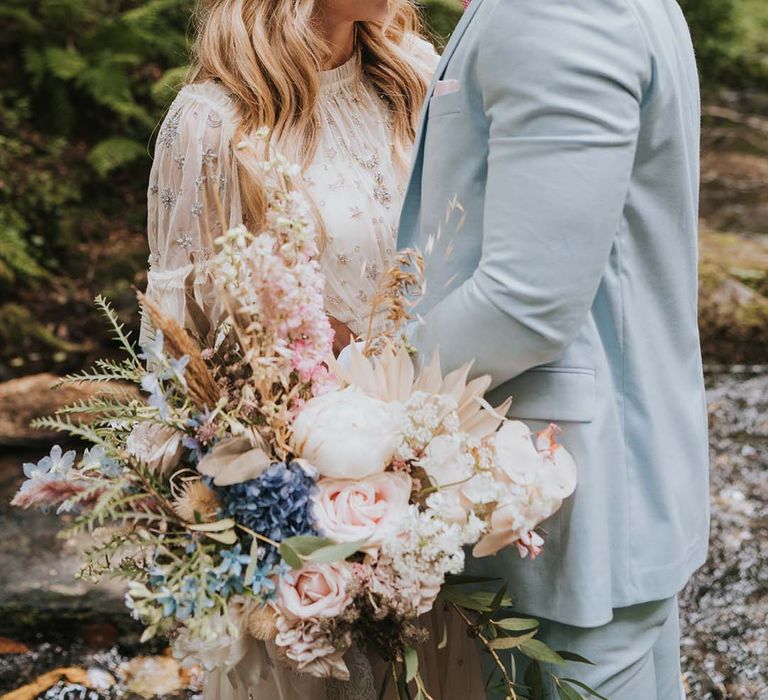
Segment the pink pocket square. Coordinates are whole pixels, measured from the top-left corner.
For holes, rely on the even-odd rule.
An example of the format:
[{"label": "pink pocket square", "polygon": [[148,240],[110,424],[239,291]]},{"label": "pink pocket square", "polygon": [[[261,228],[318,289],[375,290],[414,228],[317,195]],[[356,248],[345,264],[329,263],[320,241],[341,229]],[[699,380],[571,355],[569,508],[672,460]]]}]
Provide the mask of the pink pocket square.
[{"label": "pink pocket square", "polygon": [[454,93],[459,91],[459,82],[455,79],[449,79],[447,80],[442,80],[438,81],[434,90],[433,96],[437,97],[448,94]]}]

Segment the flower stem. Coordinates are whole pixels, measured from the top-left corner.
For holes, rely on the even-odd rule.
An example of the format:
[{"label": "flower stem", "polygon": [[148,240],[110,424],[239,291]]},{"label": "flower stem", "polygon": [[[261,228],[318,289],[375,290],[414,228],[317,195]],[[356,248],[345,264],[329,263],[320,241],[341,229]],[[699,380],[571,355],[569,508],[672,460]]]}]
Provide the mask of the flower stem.
[{"label": "flower stem", "polygon": [[236,527],[244,531],[251,536],[272,546],[279,549],[280,543],[273,540],[256,532],[245,526],[239,523],[236,523]]},{"label": "flower stem", "polygon": [[469,617],[465,613],[460,607],[453,603],[448,603],[457,613],[465,624],[470,628],[475,629],[477,633],[477,637],[493,658],[494,663],[501,673],[508,691],[510,693],[508,700],[519,700],[514,688],[514,682],[510,678],[505,666],[495,649],[491,648],[489,641]]}]

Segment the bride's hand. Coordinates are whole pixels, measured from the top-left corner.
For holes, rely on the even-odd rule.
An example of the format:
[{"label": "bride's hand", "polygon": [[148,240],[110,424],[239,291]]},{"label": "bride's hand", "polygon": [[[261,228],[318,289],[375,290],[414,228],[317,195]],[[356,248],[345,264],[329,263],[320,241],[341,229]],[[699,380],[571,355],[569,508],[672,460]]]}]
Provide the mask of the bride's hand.
[{"label": "bride's hand", "polygon": [[333,317],[329,317],[331,325],[335,333],[333,344],[333,350],[335,355],[338,356],[341,351],[351,343],[352,339],[352,334],[349,328],[343,323]]}]

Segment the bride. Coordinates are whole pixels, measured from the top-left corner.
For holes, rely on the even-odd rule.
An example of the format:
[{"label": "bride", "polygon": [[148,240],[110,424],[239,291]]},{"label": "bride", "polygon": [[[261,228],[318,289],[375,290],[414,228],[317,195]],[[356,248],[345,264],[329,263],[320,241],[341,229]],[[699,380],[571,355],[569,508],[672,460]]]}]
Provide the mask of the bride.
[{"label": "bride", "polygon": [[[244,223],[257,229],[265,214],[259,184],[259,149],[247,147],[254,132],[265,125],[271,132],[273,146],[302,168],[303,182],[323,235],[320,262],[326,277],[326,307],[335,329],[337,351],[366,329],[371,301],[381,273],[393,263],[398,222],[416,124],[438,58],[431,44],[420,37],[417,11],[409,0],[200,0],[193,70],[188,84],[180,91],[160,129],[149,186],[148,238],[151,252],[147,295],[182,323],[186,320],[186,297],[189,292],[212,319],[219,316],[208,265],[211,252],[204,244],[206,226],[215,236],[222,223],[209,204],[218,193],[229,227]],[[206,698],[303,699],[343,698],[372,700],[378,696],[370,664],[360,651],[350,657],[351,682],[322,681],[298,675],[268,659],[263,643],[232,653],[243,657],[233,673],[212,672],[207,679]],[[426,663],[425,679],[434,683],[436,698],[478,698],[485,693],[456,657],[449,663],[435,658]],[[184,283],[194,270],[194,288],[187,291]],[[442,636],[442,626],[432,634]]]}]

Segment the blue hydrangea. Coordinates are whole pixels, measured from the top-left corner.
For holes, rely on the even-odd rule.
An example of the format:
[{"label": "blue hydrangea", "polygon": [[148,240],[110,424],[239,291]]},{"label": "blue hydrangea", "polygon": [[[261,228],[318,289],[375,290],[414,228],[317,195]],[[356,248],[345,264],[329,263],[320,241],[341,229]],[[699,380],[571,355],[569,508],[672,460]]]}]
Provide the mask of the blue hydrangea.
[{"label": "blue hydrangea", "polygon": [[[288,465],[281,463],[273,464],[259,478],[242,483],[218,489],[225,514],[251,530],[278,542],[297,535],[317,535],[312,512],[311,496],[315,487],[315,478],[309,474],[298,464],[294,462]],[[280,556],[275,548],[266,545],[261,562],[272,567],[280,562]]]}]

